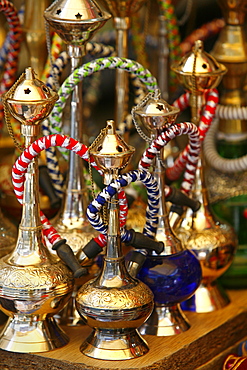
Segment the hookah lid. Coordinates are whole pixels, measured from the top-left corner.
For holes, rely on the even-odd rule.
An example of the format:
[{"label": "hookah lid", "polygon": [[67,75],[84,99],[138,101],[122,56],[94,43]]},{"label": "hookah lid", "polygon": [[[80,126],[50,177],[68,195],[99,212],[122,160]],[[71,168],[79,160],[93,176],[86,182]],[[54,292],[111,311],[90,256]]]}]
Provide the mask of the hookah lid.
[{"label": "hookah lid", "polygon": [[14,85],[11,88],[5,95],[4,93],[3,99],[6,103],[11,113],[16,119],[20,121],[25,125],[35,125],[41,122],[45,118],[49,115],[55,103],[58,98],[58,94],[54,91],[47,87],[43,82],[36,78],[34,70],[30,67],[25,69],[25,73],[21,76],[18,82]]},{"label": "hookah lid", "polygon": [[111,18],[111,14],[106,11],[99,1],[87,0],[58,0],[44,11],[44,17],[55,30],[58,35],[62,38],[64,42],[75,45],[82,44],[92,36],[94,31],[103,26],[106,21]]},{"label": "hookah lid", "polygon": [[12,99],[19,101],[41,101],[49,99],[54,97],[55,93],[51,90],[41,81],[35,78],[35,74],[33,69],[31,67],[27,67],[25,71],[25,77],[22,82],[18,85],[14,92],[13,91]]},{"label": "hookah lid", "polygon": [[181,83],[187,90],[192,91],[193,87],[193,77],[195,77],[197,85],[197,91],[202,92],[206,89],[211,89],[216,87],[220,82],[223,76],[227,71],[227,69],[224,65],[220,63],[211,55],[204,51],[204,46],[202,40],[197,40],[194,45],[191,52],[187,53],[179,62],[172,65],[171,68],[177,75]]},{"label": "hookah lid", "polygon": [[111,13],[114,17],[124,18],[125,17],[129,17],[133,14],[136,13],[147,0],[123,0],[119,1],[113,0],[103,0],[104,3],[108,8]]},{"label": "hookah lid", "polygon": [[149,130],[161,130],[170,126],[174,123],[180,110],[176,107],[169,105],[166,101],[161,98],[160,90],[155,90],[154,94],[149,94],[149,98],[145,102],[140,104],[135,110],[135,114],[137,114],[143,125]]},{"label": "hookah lid", "polygon": [[106,128],[102,131],[91,146],[90,149],[90,153],[93,157],[98,166],[105,171],[110,171],[119,170],[125,167],[128,163],[136,148],[128,145],[116,132],[116,128],[114,120],[108,120]]}]

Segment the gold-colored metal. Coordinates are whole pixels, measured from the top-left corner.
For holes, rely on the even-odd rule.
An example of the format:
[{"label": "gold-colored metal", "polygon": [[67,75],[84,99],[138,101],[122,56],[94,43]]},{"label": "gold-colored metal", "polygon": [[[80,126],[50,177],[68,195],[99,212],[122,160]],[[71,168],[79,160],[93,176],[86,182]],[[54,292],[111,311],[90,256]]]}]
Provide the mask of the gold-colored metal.
[{"label": "gold-colored metal", "polygon": [[23,27],[24,39],[27,47],[29,59],[30,66],[36,71],[38,78],[41,78],[47,57],[46,35],[44,19],[43,18],[43,14],[45,10],[48,6],[50,2],[49,0],[41,0],[35,1],[29,0],[25,0],[25,4],[24,21]]},{"label": "gold-colored metal", "polygon": [[[90,40],[97,30],[102,27],[111,16],[104,8],[99,1],[85,0],[59,0],[50,6],[44,13],[44,17],[54,30],[66,44],[71,63],[71,73],[81,65],[85,50],[86,43]],[[84,174],[85,171],[83,161],[73,152],[69,152],[69,158],[68,171],[63,199],[62,206],[56,217],[51,221],[57,230],[68,242],[72,247],[75,254],[82,258],[81,249],[94,237],[98,234],[89,223],[85,213],[89,202],[89,196],[87,187],[85,183]],[[70,136],[85,144],[86,133],[83,124],[83,103],[82,92],[83,94],[82,81],[75,86],[71,99],[70,126]],[[72,322],[68,318],[68,326]],[[72,323],[76,322],[73,318]]]},{"label": "gold-colored metal", "polygon": [[[104,257],[102,269],[97,278],[86,283],[79,290],[76,299],[76,305],[80,314],[93,329],[92,333],[81,346],[82,353],[90,357],[105,360],[123,360],[138,357],[144,354],[148,351],[147,345],[136,329],[147,319],[153,308],[153,297],[152,293],[146,285],[137,280],[132,278],[127,271],[123,255],[120,237],[118,201],[117,195],[110,200],[108,208],[108,229],[106,253]],[[114,121],[107,121],[107,133],[103,139],[90,151],[94,159],[101,167],[105,174],[105,183],[108,184],[119,172],[119,168],[125,167],[133,153],[134,149],[130,147],[116,134]]]},{"label": "gold-colored metal", "polygon": [[[200,201],[201,205],[200,209],[194,213],[188,208],[184,216],[177,221],[171,221],[175,231],[179,238],[183,241],[187,248],[194,251],[198,258],[201,264],[203,277],[202,282],[192,298],[193,302],[191,307],[189,301],[187,308],[199,312],[207,312],[216,310],[225,306],[229,303],[229,299],[226,293],[221,291],[217,283],[217,278],[223,274],[231,264],[237,245],[237,239],[233,229],[230,225],[223,223],[215,217],[211,211],[208,196],[208,191],[205,185],[203,149],[201,151],[200,159],[198,163],[191,195],[194,199]],[[183,86],[191,92],[191,99],[192,121],[196,124],[198,124],[201,111],[205,103],[203,99],[203,91],[217,86],[226,70],[224,66],[215,61],[213,57],[203,51],[203,46],[201,41],[197,41],[191,53],[189,53],[183,58],[181,63],[172,67],[177,74]],[[196,91],[193,90],[193,78],[195,78],[195,83]]]},{"label": "gold-colored metal", "polygon": [[[154,139],[164,130],[175,123],[179,110],[178,108],[171,106],[161,98],[160,92],[157,89],[154,94],[150,94],[150,96],[143,106],[135,110],[136,119],[150,132],[153,139]],[[170,307],[167,305],[163,305],[155,302],[155,308],[149,319],[144,323],[140,329],[141,334],[148,335],[166,336],[178,334],[187,330],[191,327],[185,315],[182,312],[179,304],[175,304]],[[181,242],[174,233],[170,226],[167,207],[164,194],[165,178],[165,169],[162,163],[162,152],[156,156],[153,168],[153,175],[158,183],[160,191],[160,197],[157,228],[155,237],[157,241],[162,241],[164,244],[164,251],[158,256],[168,256],[172,254],[182,252],[184,248]]]},{"label": "gold-colored metal", "polygon": [[[222,88],[220,96],[220,104],[225,105],[236,107],[246,106],[247,104],[245,89],[247,66],[247,42],[245,28],[245,19],[247,7],[247,0],[241,0],[232,1],[228,0],[217,0],[220,6],[225,20],[225,25],[221,31],[211,53],[217,61],[224,64],[227,68],[227,72],[223,78],[222,83]],[[238,119],[231,120],[227,119],[219,119],[219,131],[224,133],[236,135],[247,132],[247,121]]]},{"label": "gold-colored metal", "polygon": [[[15,352],[43,352],[64,346],[69,340],[67,336],[57,324],[54,318],[55,314],[60,311],[67,302],[73,290],[73,279],[72,274],[64,264],[51,255],[43,242],[38,193],[38,178],[37,157],[29,164],[25,178],[23,201],[23,211],[16,245],[14,251],[0,259],[0,295],[1,299],[0,308],[9,318],[0,335],[0,348]],[[15,89],[10,89],[6,102],[11,112],[22,124],[22,133],[25,137],[25,145],[28,146],[35,139],[39,132],[39,122],[48,116],[57,98],[57,94],[49,89],[40,81],[36,79],[32,68],[27,68],[24,77]]]},{"label": "gold-colored metal", "polygon": [[75,0],[71,1],[65,0],[55,1],[49,8],[44,11],[44,16],[47,21],[65,43],[74,47],[78,46],[84,48],[87,41],[89,41],[97,30],[105,24],[105,22],[112,16],[104,9],[99,0],[95,1],[91,0]]},{"label": "gold-colored metal", "polygon": [[17,237],[17,230],[16,228],[7,217],[4,216],[1,209],[0,210],[0,258],[4,256],[14,249]]},{"label": "gold-colored metal", "polygon": [[[113,17],[114,26],[116,30],[116,53],[118,57],[127,58],[128,56],[128,32],[130,28],[131,24],[131,16],[139,10],[147,0],[103,0],[103,2],[106,6]],[[118,69],[116,72],[115,91],[115,121],[117,126],[124,121],[128,111],[128,91],[129,93],[128,77],[126,72],[122,70]]]},{"label": "gold-colored metal", "polygon": [[[223,76],[227,71],[226,67],[222,64],[217,62],[213,57],[206,52],[205,53],[203,43],[201,40],[197,40],[191,52],[185,55],[181,60],[181,61],[172,65],[171,68],[177,75],[180,83],[184,86],[185,89],[193,93],[190,97],[190,104],[192,112],[192,122],[197,123],[198,118],[200,115],[200,110],[204,103],[202,95],[205,90],[214,88],[218,86]],[[194,86],[194,81],[196,81],[196,86]]]}]

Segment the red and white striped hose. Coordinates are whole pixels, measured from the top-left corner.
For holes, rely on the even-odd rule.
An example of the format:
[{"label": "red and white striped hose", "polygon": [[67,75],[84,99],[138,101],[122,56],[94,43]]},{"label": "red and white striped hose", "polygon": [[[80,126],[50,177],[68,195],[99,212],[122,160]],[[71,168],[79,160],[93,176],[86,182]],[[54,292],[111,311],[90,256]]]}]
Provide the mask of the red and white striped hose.
[{"label": "red and white striped hose", "polygon": [[[60,146],[74,152],[83,159],[90,162],[92,166],[101,172],[94,161],[89,156],[88,150],[87,146],[70,137],[64,135],[57,134],[53,135],[49,135],[36,140],[27,148],[22,153],[13,166],[12,171],[12,179],[14,191],[17,198],[20,203],[23,204],[23,199],[25,176],[28,166],[33,159],[42,151],[50,147]],[[52,245],[62,239],[41,210],[40,214],[43,227],[43,232],[44,234]],[[119,193],[120,215],[120,227],[125,226],[128,209],[126,197],[124,192],[122,189]],[[100,235],[93,239],[103,248],[106,244],[106,235]]]},{"label": "red and white striped hose", "polygon": [[[216,110],[219,99],[218,93],[217,89],[213,89],[205,91],[205,97],[206,103],[203,110],[198,127],[199,132],[200,136],[200,141],[203,142],[206,134],[210,126],[215,115]],[[186,165],[188,158],[188,153],[189,149],[188,144],[175,161],[173,166],[166,170],[166,178],[170,180],[170,181],[174,181],[178,179],[183,171]],[[173,103],[173,105],[178,107],[182,110],[189,106],[189,94],[188,92],[184,94]]]},{"label": "red and white striped hose", "polygon": [[[185,167],[186,169],[184,175],[183,181],[181,185],[181,191],[187,194],[190,192],[193,183],[199,157],[200,151],[200,140],[198,128],[195,124],[188,122],[178,123],[173,125],[160,134],[151,144],[146,150],[143,155],[139,163],[139,169],[147,169],[151,164],[153,159],[168,142],[173,139],[177,136],[184,134],[188,134],[189,138],[188,150],[187,155],[187,159]],[[166,197],[167,195],[166,191],[165,193]]]}]

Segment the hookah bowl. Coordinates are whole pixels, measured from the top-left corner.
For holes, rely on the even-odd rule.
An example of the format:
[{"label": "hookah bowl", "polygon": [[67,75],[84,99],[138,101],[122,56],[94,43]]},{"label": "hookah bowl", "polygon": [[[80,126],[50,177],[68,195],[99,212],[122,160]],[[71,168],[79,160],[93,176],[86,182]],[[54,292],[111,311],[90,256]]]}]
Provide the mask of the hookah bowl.
[{"label": "hookah bowl", "polygon": [[[189,250],[185,248],[183,244],[174,233],[170,226],[164,190],[164,168],[158,152],[155,158],[155,163],[153,166],[153,175],[158,183],[161,195],[160,200],[156,236],[156,240],[163,242],[165,246],[164,251],[159,255],[154,252],[147,254],[145,261],[137,276],[142,281],[151,289],[154,295],[155,308],[152,314],[140,329],[140,333],[144,334],[161,336],[176,335],[189,329],[190,325],[186,317],[180,307],[180,303],[191,297],[201,282],[201,270],[200,265],[195,255]],[[159,136],[159,134],[174,124],[180,109],[171,106],[161,98],[156,91],[154,96],[146,100],[145,104],[135,110],[136,117],[146,129],[150,132],[153,139]]]},{"label": "hookah bowl", "polygon": [[[149,288],[144,284],[138,280],[131,277],[126,268],[120,239],[118,202],[116,193],[115,198],[110,201],[108,207],[108,227],[106,253],[103,259],[103,265],[99,274],[95,279],[88,282],[79,289],[76,299],[76,306],[80,314],[85,320],[88,325],[93,328],[92,333],[81,346],[82,353],[90,357],[105,360],[124,360],[138,357],[147,353],[148,348],[146,343],[136,329],[147,319],[153,308],[153,295]],[[127,164],[134,150],[134,148],[127,145],[115,132],[114,121],[108,121],[106,135],[95,141],[95,147],[92,148],[91,154],[97,164],[104,172],[105,183],[109,183],[118,174],[120,169],[124,168]]]},{"label": "hookah bowl", "polygon": [[[202,270],[202,282],[192,298],[182,304],[182,309],[198,312],[210,312],[224,307],[229,303],[229,299],[226,293],[219,285],[217,279],[220,276],[227,270],[231,263],[236,249],[237,241],[235,233],[232,227],[216,218],[210,207],[208,192],[205,183],[203,150],[201,150],[200,157],[195,175],[195,179],[191,193],[191,197],[196,200],[200,201],[201,205],[200,209],[196,213],[187,208],[184,216],[174,223],[173,227],[179,238],[183,241],[187,248],[194,252],[201,264]],[[204,95],[205,90],[215,88],[219,83],[224,73],[226,73],[226,67],[219,63],[211,56],[203,50],[203,43],[198,39],[191,53],[186,54],[179,63],[173,65],[172,68],[177,74],[182,84],[190,93],[190,102],[192,113],[192,121],[199,126],[201,133],[201,140],[203,145],[203,139],[208,129],[200,119],[201,112],[205,104]]]},{"label": "hookah bowl", "polygon": [[[57,324],[54,318],[55,314],[60,311],[67,302],[73,290],[73,277],[67,266],[55,257],[51,255],[44,243],[41,224],[38,191],[38,174],[37,159],[35,158],[30,163],[26,172],[23,192],[23,208],[21,221],[19,226],[17,242],[14,251],[0,259],[0,308],[9,318],[0,335],[0,348],[14,352],[43,352],[64,346],[69,340],[67,336]],[[21,121],[21,131],[25,139],[25,146],[28,147],[39,132],[39,123],[50,114],[58,95],[49,89],[40,81],[36,79],[32,68],[27,68],[23,77],[4,96],[6,106],[14,117]]]}]

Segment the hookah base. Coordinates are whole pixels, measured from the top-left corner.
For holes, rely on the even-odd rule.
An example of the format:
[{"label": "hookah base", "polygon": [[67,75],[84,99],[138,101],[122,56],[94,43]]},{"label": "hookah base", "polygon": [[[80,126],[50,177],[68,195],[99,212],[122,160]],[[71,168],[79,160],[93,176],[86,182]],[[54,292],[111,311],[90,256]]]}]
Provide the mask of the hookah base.
[{"label": "hookah base", "polygon": [[146,354],[149,350],[148,346],[145,340],[140,336],[139,332],[135,329],[123,330],[121,331],[101,329],[94,329],[87,339],[83,343],[80,348],[81,352],[85,355],[96,359],[105,360],[124,360],[136,358]]},{"label": "hookah base", "polygon": [[186,317],[182,311],[179,304],[172,306],[160,306],[156,305],[151,315],[145,323],[141,326],[139,330],[141,335],[169,336],[176,335],[186,331],[191,327]]},{"label": "hookah base", "polygon": [[215,311],[223,308],[229,304],[230,300],[227,294],[220,284],[216,280],[209,284],[200,284],[194,295],[188,300],[181,303],[181,306],[184,311],[191,311],[199,313],[203,313]]},{"label": "hookah base", "polygon": [[69,342],[69,338],[58,325],[54,318],[47,318],[41,321],[33,321],[30,319],[24,320],[20,320],[16,317],[14,318],[9,318],[0,335],[0,348],[7,351],[23,353],[28,353],[45,352],[62,347]]}]

